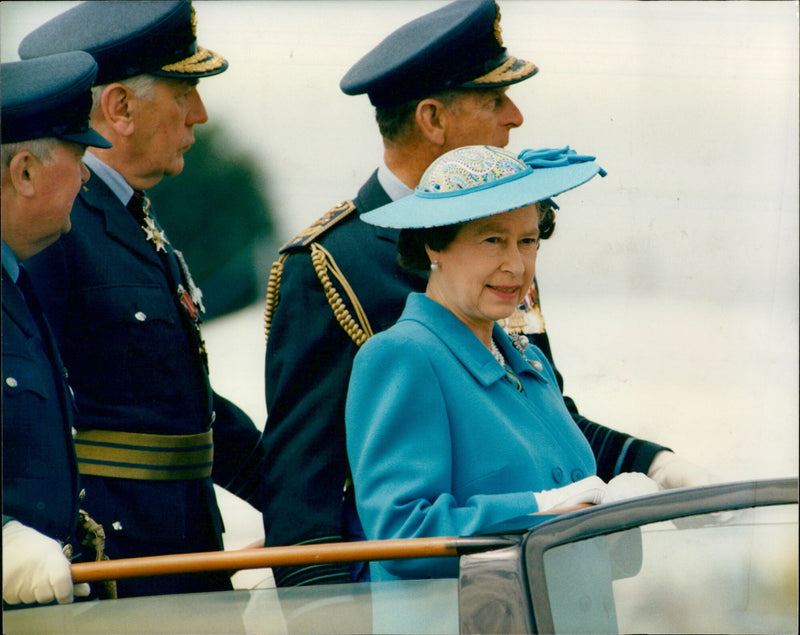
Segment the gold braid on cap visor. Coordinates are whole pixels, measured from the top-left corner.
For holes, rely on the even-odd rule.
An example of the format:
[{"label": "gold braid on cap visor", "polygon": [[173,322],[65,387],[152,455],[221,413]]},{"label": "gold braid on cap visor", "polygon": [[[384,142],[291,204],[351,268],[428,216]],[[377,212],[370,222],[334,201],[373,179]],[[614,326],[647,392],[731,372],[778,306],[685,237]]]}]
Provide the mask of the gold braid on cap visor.
[{"label": "gold braid on cap visor", "polygon": [[197,52],[193,55],[181,61],[161,67],[162,71],[170,72],[189,73],[203,72],[216,69],[225,64],[225,59],[220,55],[203,47],[198,46]]},{"label": "gold braid on cap visor", "polygon": [[[504,63],[483,76],[470,80],[469,84],[490,84],[504,82],[511,80],[519,79],[530,75],[536,68],[535,64],[528,62],[519,60],[515,57],[510,57]],[[510,71],[516,64],[522,62],[522,66],[514,71]]]}]

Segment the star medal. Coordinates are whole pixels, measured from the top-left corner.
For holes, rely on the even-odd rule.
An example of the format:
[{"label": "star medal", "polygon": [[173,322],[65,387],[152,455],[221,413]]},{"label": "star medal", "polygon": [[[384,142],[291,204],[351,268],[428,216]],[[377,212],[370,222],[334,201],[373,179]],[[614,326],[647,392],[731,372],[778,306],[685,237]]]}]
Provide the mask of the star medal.
[{"label": "star medal", "polygon": [[152,217],[147,214],[144,219],[144,225],[142,225],[142,229],[146,235],[146,239],[154,245],[157,252],[162,251],[166,253],[166,249],[165,245],[170,243],[163,230],[159,229]]}]

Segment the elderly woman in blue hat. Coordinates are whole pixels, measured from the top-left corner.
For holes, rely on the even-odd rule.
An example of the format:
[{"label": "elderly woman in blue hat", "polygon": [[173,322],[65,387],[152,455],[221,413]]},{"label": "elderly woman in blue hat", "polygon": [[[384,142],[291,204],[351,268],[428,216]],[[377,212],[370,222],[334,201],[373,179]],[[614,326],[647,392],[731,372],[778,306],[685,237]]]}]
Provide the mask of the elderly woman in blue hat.
[{"label": "elderly woman in blue hat", "polygon": [[[444,154],[428,168],[414,194],[362,216],[373,225],[402,229],[398,245],[400,264],[407,269],[431,271],[425,293],[412,293],[397,324],[370,339],[355,357],[346,406],[346,437],[360,520],[368,539],[381,539],[474,534],[491,525],[517,516],[583,503],[599,503],[657,490],[657,485],[643,474],[624,473],[606,484],[597,476],[593,451],[567,411],[553,371],[544,354],[523,337],[512,340],[498,324],[520,305],[533,280],[542,219],[556,204],[549,198],[585,183],[602,170],[593,158],[564,150],[526,151],[517,156],[501,148],[470,145]],[[446,560],[406,560],[371,564],[371,579],[457,575],[457,562]]]}]

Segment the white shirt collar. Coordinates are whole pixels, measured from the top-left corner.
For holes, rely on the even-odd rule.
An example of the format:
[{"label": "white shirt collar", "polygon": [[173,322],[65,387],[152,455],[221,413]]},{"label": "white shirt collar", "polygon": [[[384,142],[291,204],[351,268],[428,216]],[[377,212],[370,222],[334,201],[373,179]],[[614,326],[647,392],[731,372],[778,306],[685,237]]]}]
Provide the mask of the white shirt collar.
[{"label": "white shirt collar", "polygon": [[380,184],[393,202],[400,199],[413,194],[413,189],[409,187],[398,178],[387,166],[383,157],[381,155],[377,177]]}]

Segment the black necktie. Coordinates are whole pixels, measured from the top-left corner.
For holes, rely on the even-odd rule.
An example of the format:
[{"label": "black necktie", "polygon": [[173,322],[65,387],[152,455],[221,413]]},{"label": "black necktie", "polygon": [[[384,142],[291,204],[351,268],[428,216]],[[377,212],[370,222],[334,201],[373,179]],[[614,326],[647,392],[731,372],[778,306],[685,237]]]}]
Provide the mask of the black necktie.
[{"label": "black necktie", "polygon": [[133,195],[126,206],[136,219],[139,224],[143,224],[144,214],[144,202],[146,198],[143,191],[135,190]]}]

